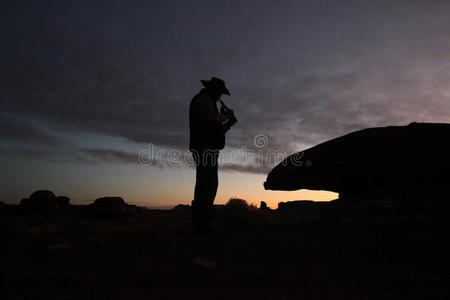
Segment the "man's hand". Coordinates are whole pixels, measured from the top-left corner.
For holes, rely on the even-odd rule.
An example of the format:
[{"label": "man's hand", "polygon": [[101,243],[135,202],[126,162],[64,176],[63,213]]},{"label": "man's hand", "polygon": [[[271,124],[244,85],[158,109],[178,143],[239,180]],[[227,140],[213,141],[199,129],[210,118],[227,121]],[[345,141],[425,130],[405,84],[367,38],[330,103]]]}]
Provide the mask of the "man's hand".
[{"label": "man's hand", "polygon": [[228,116],[224,114],[221,114],[217,116],[216,120],[218,123],[222,123],[228,120],[229,118]]},{"label": "man's hand", "polygon": [[227,117],[231,119],[233,116],[234,118],[234,111],[230,109],[227,110],[223,113],[228,116]]},{"label": "man's hand", "polygon": [[237,123],[237,118],[233,115],[235,114],[232,114],[223,125],[224,132],[227,132],[233,125]]},{"label": "man's hand", "polygon": [[233,124],[237,123],[237,119],[234,115],[234,113],[229,119],[228,124],[229,122],[230,126],[235,125]]}]

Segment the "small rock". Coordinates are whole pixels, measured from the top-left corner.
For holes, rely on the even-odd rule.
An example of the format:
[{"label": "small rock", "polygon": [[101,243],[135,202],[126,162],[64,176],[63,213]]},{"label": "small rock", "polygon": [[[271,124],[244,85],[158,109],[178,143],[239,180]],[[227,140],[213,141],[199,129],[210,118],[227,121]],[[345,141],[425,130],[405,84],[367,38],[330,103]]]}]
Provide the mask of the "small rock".
[{"label": "small rock", "polygon": [[194,264],[204,267],[208,269],[213,269],[217,267],[217,264],[215,263],[202,258],[196,257],[193,261]]},{"label": "small rock", "polygon": [[71,248],[71,245],[68,243],[58,243],[60,244],[55,244],[48,247],[50,251],[56,251],[67,250]]}]

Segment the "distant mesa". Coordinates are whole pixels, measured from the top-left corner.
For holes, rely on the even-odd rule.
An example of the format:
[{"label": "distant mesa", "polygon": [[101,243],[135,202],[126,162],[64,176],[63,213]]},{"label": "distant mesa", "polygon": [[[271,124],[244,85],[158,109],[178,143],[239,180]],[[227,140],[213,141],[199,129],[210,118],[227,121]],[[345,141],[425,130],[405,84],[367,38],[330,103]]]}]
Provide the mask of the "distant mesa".
[{"label": "distant mesa", "polygon": [[122,197],[100,197],[102,198],[97,198],[93,204],[94,206],[103,207],[101,206],[110,207],[108,206],[115,207],[121,207],[126,205],[126,204]]},{"label": "distant mesa", "polygon": [[173,210],[171,211],[178,213],[191,213],[191,207],[192,206],[183,204],[179,204],[177,205],[171,209]]},{"label": "distant mesa", "polygon": [[319,203],[311,200],[295,200],[297,201],[279,202],[278,205],[278,210],[281,211],[285,210],[308,209],[315,206],[316,203]]},{"label": "distant mesa", "polygon": [[182,211],[189,210],[191,209],[190,205],[180,204],[177,205],[171,209],[174,211]]},{"label": "distant mesa", "polygon": [[97,199],[93,203],[89,205],[90,209],[98,216],[103,217],[107,217],[122,216],[126,213],[127,205],[124,200],[120,197],[102,197]]},{"label": "distant mesa", "polygon": [[269,211],[272,210],[268,207],[266,202],[265,201],[261,201],[260,204],[260,205],[259,209],[265,211]]},{"label": "distant mesa", "polygon": [[57,210],[56,197],[54,193],[48,190],[39,190],[32,193],[29,198],[22,199],[20,205],[23,209],[33,211],[49,211],[53,212]]},{"label": "distant mesa", "polygon": [[49,212],[64,211],[70,208],[70,198],[65,196],[60,196],[56,197],[52,191],[46,190],[39,190],[32,193],[29,198],[25,198],[20,201],[20,208],[26,211],[45,212]]},{"label": "distant mesa", "polygon": [[267,203],[265,201],[261,201],[260,204],[260,209],[267,209],[268,207],[267,208]]},{"label": "distant mesa", "polygon": [[299,220],[306,221],[318,221],[323,219],[323,215],[322,210],[324,205],[327,205],[327,202],[316,202],[308,200],[296,200],[298,201],[280,202],[278,203],[278,207],[277,212],[282,216],[295,218]]},{"label": "distant mesa", "polygon": [[[149,211],[144,207],[138,207],[134,205],[129,205],[120,197],[102,197],[97,199],[92,203],[88,205],[71,205],[69,196],[56,196],[52,191],[46,190],[39,190],[32,193],[30,197],[22,199],[19,206],[20,211],[27,213],[33,213],[52,212],[78,214],[96,217],[112,217],[133,216],[137,214],[145,214]],[[8,210],[12,212],[15,210],[14,206],[9,206]]]}]

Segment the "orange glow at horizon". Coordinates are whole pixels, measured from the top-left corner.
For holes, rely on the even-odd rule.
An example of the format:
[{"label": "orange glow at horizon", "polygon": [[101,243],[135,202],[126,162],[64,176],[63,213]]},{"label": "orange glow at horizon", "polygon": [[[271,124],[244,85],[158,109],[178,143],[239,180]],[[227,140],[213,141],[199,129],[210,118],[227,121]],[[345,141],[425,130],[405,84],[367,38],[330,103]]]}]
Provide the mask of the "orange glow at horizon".
[{"label": "orange glow at horizon", "polygon": [[[265,201],[269,207],[276,209],[279,202],[299,200],[330,201],[338,198],[339,194],[327,191],[300,190],[296,191],[270,191],[264,190],[263,185],[266,176],[258,174],[249,174],[233,172],[219,172],[219,186],[216,198],[214,204],[225,204],[230,198],[235,197],[244,199],[249,203],[253,203],[259,207],[261,201]],[[195,173],[193,172],[188,181],[177,182],[176,188],[170,183],[160,183],[160,189],[157,194],[136,189],[126,194],[127,203],[145,206],[161,207],[174,206],[178,204],[190,204],[193,198],[193,194],[195,182]]]}]

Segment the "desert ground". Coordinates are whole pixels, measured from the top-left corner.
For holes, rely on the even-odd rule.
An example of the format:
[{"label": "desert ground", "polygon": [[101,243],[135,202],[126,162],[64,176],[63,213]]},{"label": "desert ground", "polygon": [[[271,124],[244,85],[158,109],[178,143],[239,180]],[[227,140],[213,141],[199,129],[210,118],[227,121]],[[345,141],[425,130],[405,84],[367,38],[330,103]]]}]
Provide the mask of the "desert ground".
[{"label": "desert ground", "polygon": [[198,234],[193,230],[189,209],[167,210],[134,209],[133,213],[120,216],[100,216],[74,210],[63,213],[48,212],[44,213],[24,212],[11,206],[0,218],[1,299],[172,299],[177,298],[254,299],[447,299],[450,295],[450,244],[448,240],[449,222],[410,218],[396,223],[346,222],[339,220],[294,221],[278,216],[276,211],[264,212],[263,216],[246,222],[234,222],[220,212],[217,216],[217,230],[208,234]]}]

